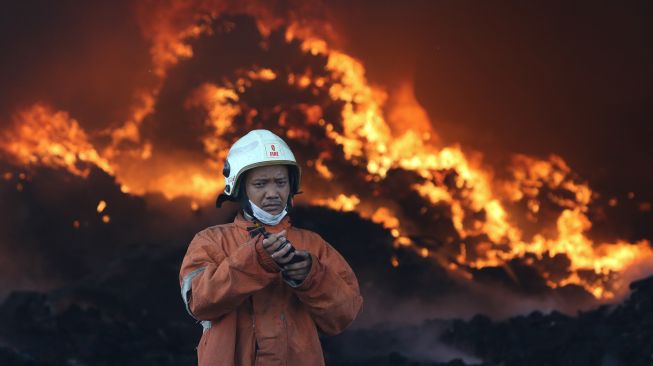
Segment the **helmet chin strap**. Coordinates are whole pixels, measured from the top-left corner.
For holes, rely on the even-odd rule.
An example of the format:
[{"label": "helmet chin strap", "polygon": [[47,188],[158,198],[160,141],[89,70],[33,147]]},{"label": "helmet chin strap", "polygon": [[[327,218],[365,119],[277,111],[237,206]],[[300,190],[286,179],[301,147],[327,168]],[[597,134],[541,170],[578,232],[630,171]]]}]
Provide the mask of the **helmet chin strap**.
[{"label": "helmet chin strap", "polygon": [[272,214],[260,208],[253,202],[249,199],[249,203],[252,210],[252,216],[254,217],[264,224],[272,226],[276,225],[286,216],[288,212],[285,206],[279,214]]}]

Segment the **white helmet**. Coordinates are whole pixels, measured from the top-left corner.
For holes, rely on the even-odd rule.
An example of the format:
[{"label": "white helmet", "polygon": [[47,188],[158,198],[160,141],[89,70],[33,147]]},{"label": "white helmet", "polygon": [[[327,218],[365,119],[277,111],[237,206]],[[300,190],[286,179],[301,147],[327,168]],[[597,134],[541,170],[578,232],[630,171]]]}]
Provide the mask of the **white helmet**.
[{"label": "white helmet", "polygon": [[273,133],[267,130],[260,129],[251,131],[236,141],[232,146],[224,163],[223,174],[225,178],[225,185],[224,192],[217,199],[216,204],[219,208],[223,202],[227,200],[237,201],[243,198],[240,194],[242,190],[240,179],[245,172],[256,167],[274,165],[288,165],[290,189],[289,202],[292,196],[298,192],[300,180],[300,170],[293,153],[285,141]]}]

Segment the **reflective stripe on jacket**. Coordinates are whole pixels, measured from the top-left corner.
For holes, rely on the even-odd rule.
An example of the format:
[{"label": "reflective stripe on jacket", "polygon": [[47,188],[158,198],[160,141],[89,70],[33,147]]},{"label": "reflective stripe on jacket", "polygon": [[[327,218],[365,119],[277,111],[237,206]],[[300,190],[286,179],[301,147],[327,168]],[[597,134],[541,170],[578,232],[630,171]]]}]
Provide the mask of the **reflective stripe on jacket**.
[{"label": "reflective stripe on jacket", "polygon": [[210,227],[198,233],[189,245],[180,270],[180,280],[183,298],[190,314],[203,324],[204,331],[197,349],[199,366],[256,365],[325,365],[317,331],[333,336],[345,329],[355,318],[361,309],[362,302],[356,277],[344,258],[317,234],[310,231],[291,227],[287,217],[275,227],[265,226],[268,232],[275,233],[287,228],[286,236],[296,249],[308,251],[312,258],[312,267],[306,279],[295,288],[283,280],[279,267],[262,246],[262,235],[250,239],[246,228],[253,225],[239,214],[233,223]]}]

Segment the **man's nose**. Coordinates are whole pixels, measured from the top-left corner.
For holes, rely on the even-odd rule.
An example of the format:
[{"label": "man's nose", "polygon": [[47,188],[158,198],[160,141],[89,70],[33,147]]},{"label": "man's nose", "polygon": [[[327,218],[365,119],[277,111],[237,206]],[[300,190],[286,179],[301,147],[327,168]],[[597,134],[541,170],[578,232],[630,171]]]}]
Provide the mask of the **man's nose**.
[{"label": "man's nose", "polygon": [[272,200],[277,199],[281,196],[280,195],[278,191],[275,187],[268,187],[265,191],[265,199],[270,199]]}]

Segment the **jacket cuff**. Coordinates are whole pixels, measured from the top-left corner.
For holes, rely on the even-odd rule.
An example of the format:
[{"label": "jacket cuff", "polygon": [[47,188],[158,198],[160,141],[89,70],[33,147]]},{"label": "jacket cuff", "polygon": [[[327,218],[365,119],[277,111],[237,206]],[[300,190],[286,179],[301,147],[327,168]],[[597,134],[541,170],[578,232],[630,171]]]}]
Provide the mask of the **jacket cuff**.
[{"label": "jacket cuff", "polygon": [[322,265],[319,261],[317,257],[312,254],[308,254],[311,256],[311,267],[307,276],[304,281],[296,286],[291,286],[294,290],[301,291],[305,291],[313,287],[313,283],[319,282],[320,278],[323,273]]},{"label": "jacket cuff", "polygon": [[255,244],[255,248],[257,256],[257,259],[260,265],[268,272],[280,272],[281,268],[274,260],[270,255],[265,249],[262,244],[262,239],[261,241],[262,235],[258,239]]}]

